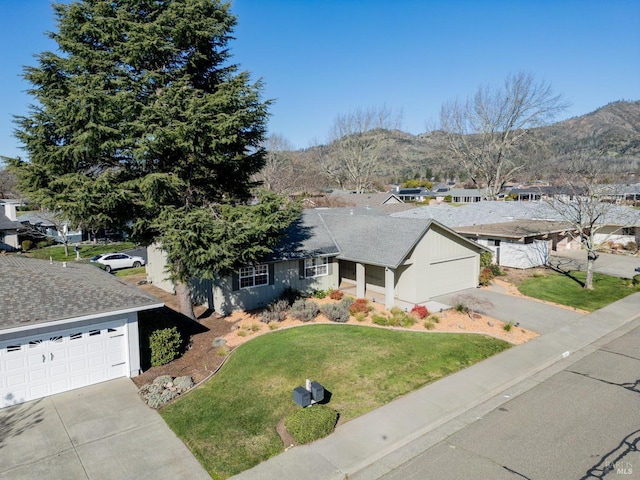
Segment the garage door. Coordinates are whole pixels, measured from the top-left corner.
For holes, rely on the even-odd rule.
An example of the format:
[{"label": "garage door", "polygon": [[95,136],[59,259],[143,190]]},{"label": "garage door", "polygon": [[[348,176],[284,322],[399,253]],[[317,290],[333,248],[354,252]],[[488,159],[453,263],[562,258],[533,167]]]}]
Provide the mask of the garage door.
[{"label": "garage door", "polygon": [[68,329],[44,335],[31,336],[0,343],[0,408],[127,375],[127,353],[124,321],[121,320],[82,328]]},{"label": "garage door", "polygon": [[430,293],[430,297],[447,294],[469,288],[476,288],[478,280],[476,273],[476,267],[477,257],[464,258],[434,263],[430,264],[429,274],[433,281],[429,283]]}]

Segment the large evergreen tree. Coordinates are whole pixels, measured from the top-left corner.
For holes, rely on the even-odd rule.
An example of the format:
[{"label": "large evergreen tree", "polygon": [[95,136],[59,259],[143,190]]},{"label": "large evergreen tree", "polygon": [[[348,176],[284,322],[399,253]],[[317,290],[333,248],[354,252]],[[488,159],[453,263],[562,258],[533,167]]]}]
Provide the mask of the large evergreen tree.
[{"label": "large evergreen tree", "polygon": [[169,275],[175,281],[183,312],[193,317],[187,281],[194,276],[214,277],[255,260],[266,253],[298,212],[277,195],[262,195],[258,204],[250,202],[255,185],[250,180],[264,165],[264,151],[261,146],[265,134],[268,102],[261,100],[261,84],[230,62],[228,44],[236,22],[228,4],[215,0],[81,0],[53,5],[58,31],[49,34],[58,46],[58,51],[39,53],[36,67],[26,67],[24,77],[32,86],[29,92],[35,100],[27,116],[16,118],[18,134],[29,160],[14,160],[13,167],[18,174],[22,191],[45,207],[66,214],[74,223],[107,228],[121,228],[133,222],[133,234],[147,242],[160,241],[169,256]]}]

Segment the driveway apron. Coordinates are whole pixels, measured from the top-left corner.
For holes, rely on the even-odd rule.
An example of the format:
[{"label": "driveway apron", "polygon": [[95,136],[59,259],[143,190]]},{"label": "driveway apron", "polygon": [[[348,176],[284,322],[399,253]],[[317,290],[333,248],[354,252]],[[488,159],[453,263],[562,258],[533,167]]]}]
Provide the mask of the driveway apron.
[{"label": "driveway apron", "polygon": [[0,410],[0,479],[133,479],[174,479],[178,478],[205,479],[211,478],[187,448],[168,427],[157,412],[147,407],[137,394],[137,389],[129,378],[121,378]]},{"label": "driveway apron", "polygon": [[520,327],[532,330],[541,334],[551,333],[564,326],[568,322],[583,317],[583,313],[572,309],[549,304],[529,298],[518,297],[500,292],[498,287],[491,287],[490,289],[480,288],[464,290],[464,291],[434,298],[435,301],[453,306],[461,300],[467,305],[476,304],[478,312],[501,321],[517,323]]}]

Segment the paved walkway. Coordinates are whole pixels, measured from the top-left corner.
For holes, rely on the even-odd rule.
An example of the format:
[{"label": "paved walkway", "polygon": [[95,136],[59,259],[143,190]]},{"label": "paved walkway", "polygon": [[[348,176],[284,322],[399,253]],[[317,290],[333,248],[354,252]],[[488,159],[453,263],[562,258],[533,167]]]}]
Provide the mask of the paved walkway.
[{"label": "paved walkway", "polygon": [[566,363],[595,350],[605,336],[619,334],[640,316],[640,294],[635,294],[591,314],[569,319],[562,326],[523,345],[515,347],[394,401],[380,408],[338,427],[332,435],[309,445],[293,448],[233,478],[240,480],[282,480],[377,479],[417,456],[426,449],[477,420],[484,410],[489,412],[515,396],[520,395],[563,368]]},{"label": "paved walkway", "polygon": [[121,378],[0,410],[0,479],[22,480],[69,479],[121,480],[126,479],[211,479],[186,447],[169,428],[157,412],[147,407],[138,395],[136,387],[129,378]]}]

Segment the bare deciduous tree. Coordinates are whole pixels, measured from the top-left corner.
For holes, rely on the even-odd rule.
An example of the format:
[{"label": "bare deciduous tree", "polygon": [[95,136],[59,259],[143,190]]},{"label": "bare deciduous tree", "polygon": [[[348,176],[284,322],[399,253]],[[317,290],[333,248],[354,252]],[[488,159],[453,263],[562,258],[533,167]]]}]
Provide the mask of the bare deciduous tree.
[{"label": "bare deciduous tree", "polygon": [[330,146],[325,151],[321,158],[321,165],[323,173],[342,188],[350,187],[361,193],[369,188],[386,154],[384,136],[379,135],[381,130],[392,130],[400,128],[402,121],[402,111],[397,111],[384,106],[380,108],[356,109],[346,114],[339,115],[335,118],[329,134]]},{"label": "bare deciduous tree", "polygon": [[260,172],[254,178],[263,184],[261,185],[268,190],[278,193],[290,193],[292,185],[292,177],[294,177],[292,171],[292,153],[295,148],[291,142],[284,136],[278,133],[269,135],[264,145],[267,152],[264,165]]},{"label": "bare deciduous tree", "polygon": [[17,184],[17,180],[14,174],[5,168],[0,168],[0,198],[10,198],[15,195],[16,191]]},{"label": "bare deciduous tree", "polygon": [[505,183],[511,179],[517,171],[523,168],[525,160],[520,149],[534,146],[536,142],[533,129],[547,124],[553,120],[555,116],[567,107],[561,96],[553,93],[550,85],[542,81],[538,81],[533,74],[521,72],[507,77],[501,87],[481,86],[474,95],[463,101],[455,100],[444,104],[441,109],[440,121],[442,130],[447,134],[448,148],[479,188],[485,188],[487,199],[495,199]]},{"label": "bare deciduous tree", "polygon": [[[618,205],[616,200],[617,186],[613,184],[603,183],[599,163],[578,153],[568,160],[564,159],[565,169],[565,177],[562,182],[562,186],[558,193],[545,201],[562,219],[571,225],[572,229],[569,233],[575,240],[579,240],[587,253],[586,277],[584,284],[584,289],[593,289],[593,277],[595,261],[599,258],[598,250],[604,243],[621,234],[625,228],[637,225],[640,218],[640,212],[631,208]],[[606,226],[608,231],[602,231]]]}]

